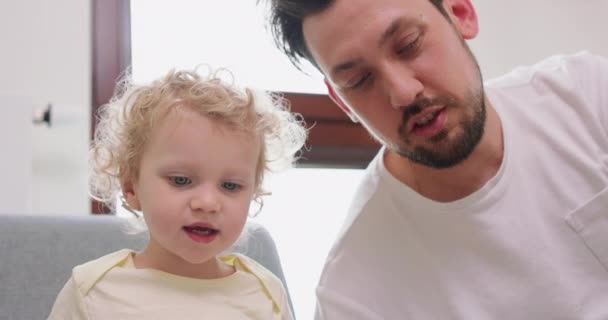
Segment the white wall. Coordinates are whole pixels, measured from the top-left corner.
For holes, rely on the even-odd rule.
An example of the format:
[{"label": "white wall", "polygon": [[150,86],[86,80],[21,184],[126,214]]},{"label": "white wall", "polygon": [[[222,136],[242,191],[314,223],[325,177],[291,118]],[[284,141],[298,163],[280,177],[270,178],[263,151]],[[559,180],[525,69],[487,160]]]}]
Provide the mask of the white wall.
[{"label": "white wall", "polygon": [[[56,115],[63,121],[50,128],[33,125],[31,206],[33,213],[65,214],[84,215],[90,212],[87,193],[86,174],[87,166],[86,157],[88,145],[91,102],[91,5],[89,0],[29,0],[9,1],[0,1],[0,35],[2,50],[0,54],[0,94],[23,97],[32,103],[32,108],[42,107],[49,101],[55,106]],[[12,166],[8,162],[2,166]]]},{"label": "white wall", "polygon": [[480,34],[476,39],[470,42],[471,47],[478,59],[485,78],[488,79],[503,74],[515,66],[532,64],[550,55],[560,53],[573,53],[584,49],[608,57],[608,0],[472,0],[477,11],[480,22]]}]

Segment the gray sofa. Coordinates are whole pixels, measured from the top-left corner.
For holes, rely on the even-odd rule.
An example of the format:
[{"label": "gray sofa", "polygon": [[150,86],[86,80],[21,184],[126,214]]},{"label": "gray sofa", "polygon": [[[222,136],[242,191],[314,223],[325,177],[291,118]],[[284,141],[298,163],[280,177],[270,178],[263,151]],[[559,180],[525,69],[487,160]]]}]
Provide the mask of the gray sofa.
[{"label": "gray sofa", "polygon": [[[122,248],[141,249],[147,240],[145,235],[133,236],[123,232],[123,219],[113,216],[42,216],[0,215],[0,320],[27,320],[46,319],[57,294],[69,276],[74,266]],[[231,251],[241,252],[255,259],[279,277],[287,288],[283,272],[274,242],[267,230],[260,225],[249,222],[248,226],[250,235],[246,243],[242,246],[232,248]]]}]

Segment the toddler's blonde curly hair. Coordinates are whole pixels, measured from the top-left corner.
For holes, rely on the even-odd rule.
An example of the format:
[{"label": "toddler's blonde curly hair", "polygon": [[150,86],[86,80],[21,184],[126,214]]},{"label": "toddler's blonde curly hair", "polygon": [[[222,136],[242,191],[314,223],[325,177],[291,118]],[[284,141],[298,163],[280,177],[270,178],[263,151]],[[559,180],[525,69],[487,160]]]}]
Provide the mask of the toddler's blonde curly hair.
[{"label": "toddler's blonde curly hair", "polygon": [[229,71],[223,69],[216,71],[209,71],[205,77],[197,71],[170,71],[166,76],[147,85],[136,85],[131,82],[128,75],[120,81],[117,92],[108,104],[101,106],[98,115],[98,122],[90,152],[90,165],[91,171],[89,179],[90,193],[93,198],[105,204],[110,210],[115,210],[115,201],[121,190],[121,183],[124,179],[137,178],[143,151],[154,128],[172,109],[185,107],[190,108],[211,119],[224,125],[229,129],[251,134],[252,139],[259,138],[261,142],[260,156],[256,173],[256,185],[254,199],[259,201],[264,192],[261,187],[265,171],[275,171],[292,166],[296,160],[299,151],[304,144],[307,133],[300,116],[289,112],[287,102],[279,96],[251,89],[242,89],[236,86]]}]

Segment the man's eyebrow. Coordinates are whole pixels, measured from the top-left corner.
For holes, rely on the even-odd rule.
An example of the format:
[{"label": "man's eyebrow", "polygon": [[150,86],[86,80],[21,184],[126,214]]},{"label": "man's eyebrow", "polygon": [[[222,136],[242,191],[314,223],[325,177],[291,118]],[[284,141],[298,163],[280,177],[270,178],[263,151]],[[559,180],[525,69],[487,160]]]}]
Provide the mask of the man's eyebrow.
[{"label": "man's eyebrow", "polygon": [[381,47],[392,37],[401,29],[407,29],[416,26],[420,26],[425,17],[421,15],[419,17],[407,16],[401,16],[394,19],[389,26],[384,32],[378,43],[378,46]]},{"label": "man's eyebrow", "polygon": [[400,28],[402,23],[403,23],[403,19],[402,18],[398,18],[394,20],[393,20],[389,26],[384,32],[378,43],[378,47],[382,47]]},{"label": "man's eyebrow", "polygon": [[330,74],[335,77],[336,75],[340,73],[348,70],[353,68],[357,63],[357,61],[353,60],[351,61],[349,61],[339,64],[336,66],[332,68]]},{"label": "man's eyebrow", "polygon": [[[398,32],[403,25],[411,25],[415,24],[414,19],[403,17],[398,17],[393,20],[389,26],[383,33],[378,43],[379,47],[383,46],[388,40]],[[330,75],[335,76],[340,73],[347,70],[352,69],[359,62],[355,60],[351,60],[337,65],[331,69]]]}]

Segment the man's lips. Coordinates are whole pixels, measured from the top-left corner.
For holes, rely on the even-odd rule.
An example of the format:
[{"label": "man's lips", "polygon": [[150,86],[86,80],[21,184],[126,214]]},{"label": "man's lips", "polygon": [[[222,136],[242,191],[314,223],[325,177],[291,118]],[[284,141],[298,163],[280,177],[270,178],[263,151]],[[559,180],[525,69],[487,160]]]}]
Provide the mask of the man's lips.
[{"label": "man's lips", "polygon": [[442,111],[445,107],[444,105],[439,105],[435,106],[427,107],[420,112],[413,116],[407,120],[407,132],[410,133],[416,128],[416,122],[417,122],[429,115],[436,112]]}]

